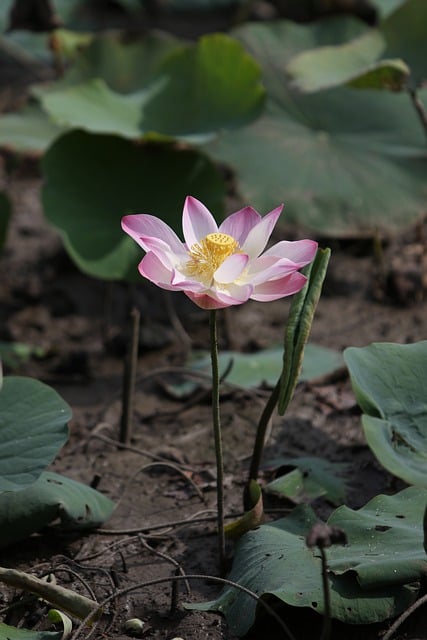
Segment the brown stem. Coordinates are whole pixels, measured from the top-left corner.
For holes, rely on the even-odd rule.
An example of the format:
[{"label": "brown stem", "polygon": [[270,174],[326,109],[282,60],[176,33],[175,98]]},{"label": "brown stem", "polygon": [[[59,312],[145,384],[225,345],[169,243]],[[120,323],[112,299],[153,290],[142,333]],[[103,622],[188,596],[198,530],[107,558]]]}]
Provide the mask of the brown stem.
[{"label": "brown stem", "polygon": [[133,308],[131,312],[132,324],[132,329],[131,342],[125,366],[123,385],[123,405],[119,437],[120,443],[129,444],[131,439],[132,429],[133,406],[135,386],[138,355],[140,320],[140,313],[137,308]]}]

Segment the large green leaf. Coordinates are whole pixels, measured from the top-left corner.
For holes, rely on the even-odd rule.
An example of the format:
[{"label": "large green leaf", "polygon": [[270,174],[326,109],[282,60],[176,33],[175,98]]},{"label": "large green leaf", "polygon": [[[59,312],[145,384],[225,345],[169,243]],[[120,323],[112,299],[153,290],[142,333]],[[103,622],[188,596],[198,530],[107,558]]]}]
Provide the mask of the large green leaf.
[{"label": "large green leaf", "polygon": [[3,380],[3,385],[0,392],[0,491],[14,492],[34,482],[45,468],[51,463],[67,439],[68,433],[67,423],[71,418],[71,410],[62,398],[50,387],[37,380],[24,377],[6,376]]},{"label": "large green leaf", "polygon": [[[368,30],[358,38],[338,46],[330,46],[303,52],[290,61],[287,70],[294,79],[294,84],[303,91],[314,91],[344,84],[369,72],[372,80],[372,74],[375,69],[383,70],[387,69],[401,75],[400,84],[388,83],[383,87],[398,90],[403,88],[408,84],[415,86],[427,78],[427,3],[423,0],[407,0],[389,16],[384,18],[378,29]],[[379,82],[373,88],[383,88]],[[357,86],[363,87],[359,80]]]},{"label": "large green leaf", "polygon": [[[392,496],[378,496],[357,512],[343,506],[337,509],[328,521],[329,525],[344,529],[349,542],[344,546],[334,545],[327,550],[332,617],[348,623],[363,624],[379,622],[395,615],[408,606],[416,595],[411,585],[427,572],[427,560],[423,546],[422,516],[427,498],[427,491],[411,488]],[[320,614],[324,613],[320,556],[317,550],[308,549],[304,538],[317,519],[310,507],[297,507],[288,517],[262,526],[244,535],[237,545],[232,570],[228,578],[265,598],[275,597],[292,606],[312,608]],[[253,624],[258,609],[254,600],[241,591],[227,587],[215,601],[190,607],[198,609],[223,611],[232,632],[240,636],[245,634]]]},{"label": "large green leaf", "polygon": [[362,89],[383,89],[391,91],[399,91],[406,90],[410,73],[409,67],[401,59],[388,59],[386,60],[381,60],[368,67],[363,73],[358,75],[347,84],[352,87]]},{"label": "large green leaf", "polygon": [[[127,45],[115,40],[111,56],[105,52],[106,38],[93,42],[77,61],[66,78],[46,89],[39,89],[38,94],[44,107],[54,121],[72,127],[81,127],[95,132],[114,133],[136,138],[153,132],[165,136],[205,140],[220,130],[243,126],[258,116],[263,106],[265,91],[261,83],[259,66],[245,51],[239,42],[223,34],[211,34],[203,37],[195,44],[177,46],[175,42],[153,37],[146,43]],[[89,71],[98,75],[91,77]]]},{"label": "large green leaf", "polygon": [[230,129],[247,124],[259,115],[263,106],[265,91],[260,81],[261,71],[258,64],[246,53],[240,42],[224,34],[211,34],[201,38],[195,46],[190,46],[169,55],[160,67],[159,72],[166,80],[163,90],[159,91],[146,105],[144,110],[143,125],[145,130],[176,136],[205,133],[214,134],[222,129]]},{"label": "large green leaf", "polygon": [[80,128],[97,133],[107,133],[118,134],[128,138],[139,138],[141,133],[139,126],[146,91],[128,95],[121,95],[112,91],[102,79],[92,79],[80,84],[40,94],[41,105],[58,126]]},{"label": "large green leaf", "polygon": [[[140,124],[145,93],[140,91],[158,74],[158,66],[168,53],[182,47],[182,43],[171,38],[158,34],[147,35],[142,41],[126,41],[117,33],[100,34],[80,50],[62,79],[49,85],[33,88],[33,93],[38,99],[40,104],[29,104],[18,112],[0,115],[0,145],[14,150],[26,152],[43,152],[66,128],[80,126],[95,131],[120,133],[126,137],[137,137],[141,135]],[[68,33],[60,30],[61,46]]]},{"label": "large green leaf", "polygon": [[109,279],[138,279],[137,265],[142,257],[142,251],[121,230],[120,222],[123,215],[131,213],[151,213],[160,217],[180,233],[183,202],[189,193],[201,199],[219,219],[222,215],[225,187],[223,179],[211,162],[198,151],[179,149],[166,145],[142,145],[114,136],[88,134],[81,131],[72,131],[57,140],[44,157],[42,165],[45,178],[42,199],[46,216],[50,222],[60,230],[67,250],[81,270],[93,276]]},{"label": "large green leaf", "polygon": [[0,4],[0,31],[2,32],[6,30],[9,24],[9,17],[10,11],[14,3],[14,0],[4,0]]},{"label": "large green leaf", "polygon": [[401,58],[409,67],[411,71],[411,82],[412,86],[420,84],[427,79],[427,3],[423,0],[407,0],[399,7],[381,24],[380,29],[387,45],[383,56],[390,58]]},{"label": "large green leaf", "polygon": [[115,506],[111,500],[102,494],[88,486],[52,472],[43,472],[35,483],[18,492],[3,492],[0,496],[0,548],[23,539],[60,518],[60,523],[56,525],[62,530],[77,531],[93,528],[100,525],[111,516]]},{"label": "large green leaf", "polygon": [[128,94],[139,91],[157,77],[160,64],[168,54],[183,49],[183,42],[161,33],[149,33],[141,39],[131,40],[116,32],[100,33],[84,48],[80,52],[64,75],[63,79],[55,83],[52,87],[58,89],[80,84],[95,78],[102,79],[112,91],[121,94]]},{"label": "large green leaf", "polygon": [[287,72],[293,77],[293,85],[299,89],[308,92],[345,84],[350,79],[359,75],[360,71],[377,60],[386,47],[384,39],[378,30],[367,30],[364,34],[353,40],[337,46],[326,46],[316,49],[305,51],[294,57],[287,66]]},{"label": "large green leaf", "polygon": [[384,467],[410,484],[427,487],[427,392],[425,383],[427,379],[427,340],[414,344],[403,345],[390,343],[375,343],[365,348],[348,348],[345,352],[345,360],[350,372],[353,389],[363,412],[362,423],[367,441],[373,452]]},{"label": "large green leaf", "polygon": [[418,580],[427,572],[427,559],[423,545],[423,527],[422,522],[427,496],[427,490],[411,487],[392,496],[384,495],[377,496],[361,509],[356,511],[344,506],[337,509],[327,521],[330,526],[343,529],[348,534],[349,544],[345,546],[335,546],[329,553],[329,567],[334,576],[347,576],[354,572],[362,589],[368,590],[393,585],[409,584]]},{"label": "large green leaf", "polygon": [[384,20],[386,18],[399,8],[403,4],[407,1],[405,0],[370,0],[370,3],[376,8],[380,20]]},{"label": "large green leaf", "polygon": [[[26,78],[32,79],[32,81],[40,81],[49,77],[47,66],[51,61],[51,52],[49,48],[49,37],[47,33],[41,33],[20,29],[5,33],[0,33],[0,60],[5,61],[15,69],[15,73],[19,73],[18,77],[14,76],[13,80],[17,80],[20,76]],[[8,73],[9,69],[4,69],[3,72]]]},{"label": "large green leaf", "polygon": [[347,43],[337,46],[327,46],[303,52],[292,59],[287,66],[287,71],[292,79],[292,86],[304,92],[312,92],[324,89],[328,89],[346,84],[352,87],[368,89],[383,89],[398,91],[405,89],[410,75],[410,68],[400,59],[379,59],[387,46],[384,38],[379,30],[369,30],[361,36]]},{"label": "large green leaf", "polygon": [[[245,353],[230,351],[222,351],[219,356],[219,363],[220,375],[222,376],[229,370],[225,380],[229,383],[246,388],[254,388],[265,385],[271,388],[275,386],[280,376],[283,365],[283,346],[277,346],[252,353]],[[313,344],[307,344],[305,351],[303,363],[299,378],[299,382],[312,380],[331,373],[342,367],[343,363],[341,353],[328,348]],[[197,353],[190,363],[190,369],[210,373],[211,364],[209,355]]]},{"label": "large green leaf", "polygon": [[346,463],[332,463],[323,458],[312,457],[288,458],[281,458],[268,461],[265,466],[269,468],[278,466],[281,470],[293,467],[289,471],[285,472],[266,485],[264,489],[267,493],[271,493],[288,498],[296,504],[312,501],[322,496],[334,505],[339,505],[343,503],[345,498],[345,482],[340,474],[349,467]]},{"label": "large green leaf", "polygon": [[0,146],[4,147],[10,150],[20,152],[40,153],[46,150],[56,137],[59,136],[64,129],[50,120],[45,112],[36,104],[29,104],[19,111],[0,115]]},{"label": "large green leaf", "polygon": [[[309,95],[301,94],[289,86],[284,67],[292,56],[306,49],[342,42],[342,32],[329,26],[315,25],[301,26],[287,22],[279,22],[272,25],[250,25],[237,30],[235,34],[262,65],[268,98],[265,114],[250,126],[240,130],[223,134],[219,141],[208,146],[209,154],[235,169],[238,188],[244,200],[261,210],[269,210],[284,200],[287,218],[329,236],[363,234],[379,228],[394,230],[409,225],[424,212],[427,193],[427,155],[423,130],[407,96],[345,88],[340,88]],[[423,100],[427,95],[425,89],[420,95]]]}]

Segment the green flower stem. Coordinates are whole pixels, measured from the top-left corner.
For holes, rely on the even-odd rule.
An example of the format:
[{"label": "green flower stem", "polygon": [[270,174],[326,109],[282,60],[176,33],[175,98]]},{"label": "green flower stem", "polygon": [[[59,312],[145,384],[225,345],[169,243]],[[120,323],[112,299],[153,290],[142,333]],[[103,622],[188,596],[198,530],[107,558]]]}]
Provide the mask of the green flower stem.
[{"label": "green flower stem", "polygon": [[217,483],[217,520],[218,534],[219,564],[221,573],[224,569],[225,563],[225,544],[224,521],[224,481],[223,458],[220,415],[219,392],[220,383],[218,359],[218,346],[217,333],[216,310],[210,310],[210,334],[211,356],[212,378],[212,411],[216,461]]}]

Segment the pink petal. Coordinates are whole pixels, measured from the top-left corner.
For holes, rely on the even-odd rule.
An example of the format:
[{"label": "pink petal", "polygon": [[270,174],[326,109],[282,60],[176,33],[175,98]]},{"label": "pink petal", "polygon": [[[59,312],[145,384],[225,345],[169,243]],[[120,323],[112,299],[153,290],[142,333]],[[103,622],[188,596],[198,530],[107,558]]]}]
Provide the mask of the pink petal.
[{"label": "pink petal", "polygon": [[141,275],[160,287],[169,290],[173,290],[174,288],[171,284],[173,272],[172,270],[167,268],[154,252],[149,252],[144,257],[140,263],[138,268]]},{"label": "pink petal", "polygon": [[251,261],[249,266],[243,277],[244,281],[256,285],[261,284],[269,280],[276,280],[296,271],[299,267],[289,260],[264,254],[255,260]]},{"label": "pink petal", "polygon": [[186,250],[183,244],[173,230],[161,219],[148,214],[136,214],[123,217],[121,223],[123,230],[127,233],[145,250],[146,250],[141,237],[151,237],[159,239],[169,246],[172,252],[178,254]]},{"label": "pink petal", "polygon": [[189,291],[185,291],[186,295],[196,304],[200,307],[206,309],[218,309],[241,304],[248,300],[254,288],[249,285],[241,286],[233,285],[228,287],[226,291],[221,291],[212,289],[204,294],[199,294]]},{"label": "pink petal", "polygon": [[225,259],[224,261],[216,271],[214,275],[214,280],[219,283],[226,284],[233,282],[239,277],[247,265],[249,258],[246,254],[239,254],[234,254]]},{"label": "pink petal", "polygon": [[292,274],[276,280],[271,280],[262,284],[255,286],[251,299],[262,302],[267,302],[279,299],[280,298],[294,294],[301,290],[306,282],[307,278],[299,272],[296,272]]},{"label": "pink petal", "polygon": [[220,226],[218,231],[229,235],[235,239],[241,247],[245,241],[249,232],[254,226],[260,222],[261,217],[257,211],[251,207],[248,206],[228,216]]},{"label": "pink petal", "polygon": [[192,279],[189,280],[187,276],[179,271],[178,269],[174,269],[172,277],[172,285],[176,288],[184,291],[185,292],[189,291],[196,292],[201,292],[206,290],[206,286],[200,282],[196,280]]},{"label": "pink petal", "polygon": [[230,306],[230,304],[224,303],[206,294],[196,294],[185,290],[186,295],[198,306],[204,309],[208,310],[219,309],[224,308]]},{"label": "pink petal", "polygon": [[255,258],[259,256],[264,249],[269,239],[275,225],[280,215],[284,205],[281,205],[263,217],[249,232],[246,239],[241,248],[243,252],[248,254],[250,258]]},{"label": "pink petal", "polygon": [[173,266],[176,261],[179,260],[179,256],[174,256],[171,252],[170,247],[167,243],[160,239],[148,236],[141,236],[139,244],[141,245],[146,252],[153,252],[165,264],[169,266]]},{"label": "pink petal", "polygon": [[[167,269],[172,271],[188,257],[187,251],[182,251],[178,255],[173,253],[168,245],[164,241],[157,238],[141,236],[140,243],[146,252],[155,254],[160,261]],[[184,247],[183,243],[181,246]]]},{"label": "pink petal", "polygon": [[250,298],[254,288],[250,284],[244,285],[238,285],[234,284],[226,286],[226,289],[222,290],[215,289],[214,294],[217,300],[221,301],[226,306],[238,305],[244,303]]},{"label": "pink petal", "polygon": [[185,240],[188,248],[198,243],[210,233],[214,233],[218,231],[218,226],[209,210],[199,201],[192,196],[188,196],[185,201],[183,212],[183,231]]},{"label": "pink petal", "polygon": [[266,256],[276,256],[282,258],[286,258],[294,262],[299,268],[311,262],[316,254],[318,243],[308,239],[297,241],[292,242],[288,241],[281,241],[269,248],[263,255]]}]

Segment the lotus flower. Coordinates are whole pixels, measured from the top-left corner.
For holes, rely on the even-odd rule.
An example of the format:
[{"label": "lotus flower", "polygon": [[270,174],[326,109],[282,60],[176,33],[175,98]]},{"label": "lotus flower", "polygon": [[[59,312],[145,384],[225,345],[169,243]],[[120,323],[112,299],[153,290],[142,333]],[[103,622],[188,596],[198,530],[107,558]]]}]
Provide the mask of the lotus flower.
[{"label": "lotus flower", "polygon": [[296,293],[305,285],[306,277],[297,271],[313,260],[318,244],[311,240],[281,241],[264,251],[284,205],[279,206],[263,217],[251,207],[246,207],[230,215],[218,226],[210,211],[194,197],[188,196],[184,204],[182,225],[185,242],[181,241],[172,229],[162,219],[146,214],[127,215],[122,220],[122,228],[147,252],[139,265],[140,273],[159,287],[169,290],[182,291],[198,306],[205,309],[217,309],[244,303],[249,299],[264,302],[275,300]]}]

